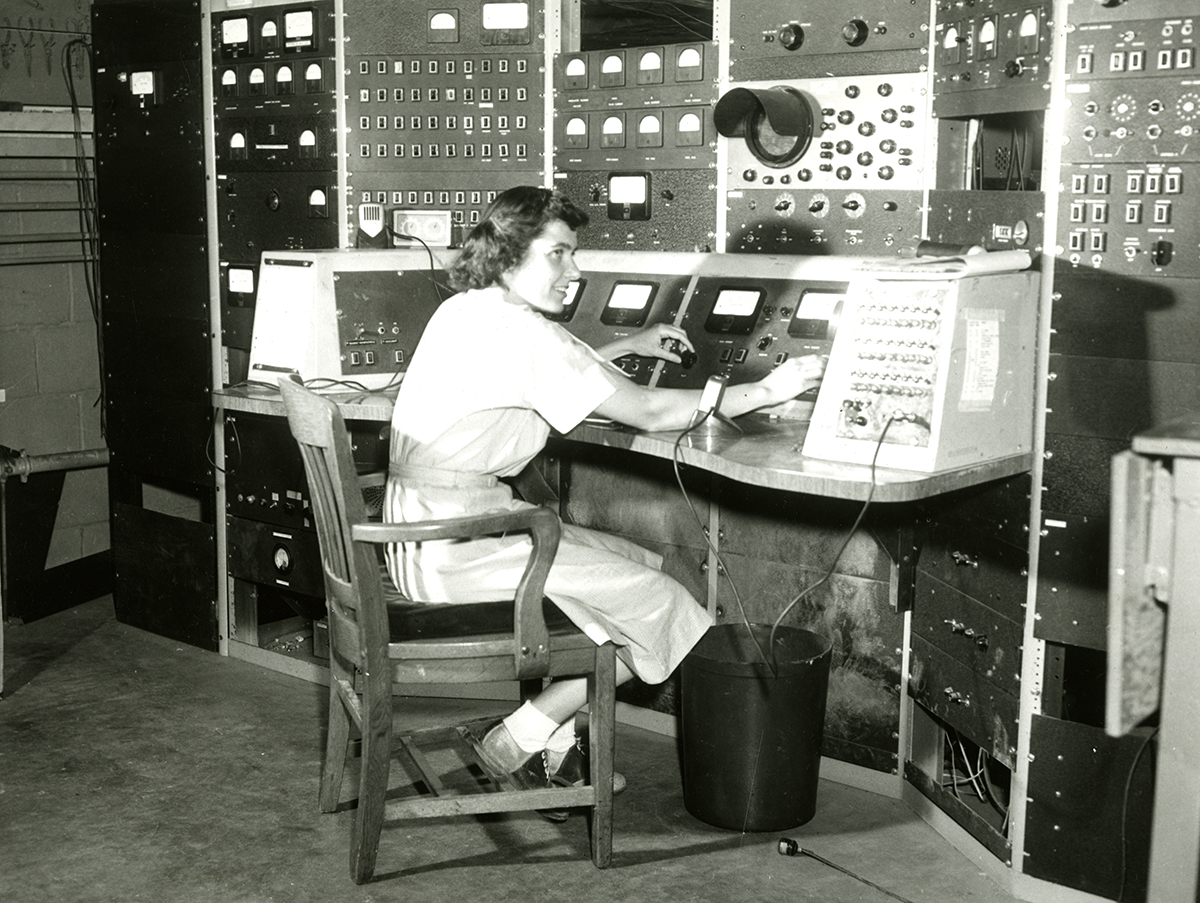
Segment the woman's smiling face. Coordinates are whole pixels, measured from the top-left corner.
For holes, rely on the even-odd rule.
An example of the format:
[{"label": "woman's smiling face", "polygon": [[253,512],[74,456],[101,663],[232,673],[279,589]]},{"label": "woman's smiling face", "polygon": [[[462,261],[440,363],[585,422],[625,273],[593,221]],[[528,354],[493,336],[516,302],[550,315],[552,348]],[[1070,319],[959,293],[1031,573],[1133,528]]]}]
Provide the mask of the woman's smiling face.
[{"label": "woman's smiling face", "polygon": [[544,313],[556,314],[562,311],[569,284],[581,275],[574,261],[574,254],[577,247],[576,233],[561,220],[551,220],[533,241],[521,262],[503,274],[501,281],[506,290],[506,299],[513,303],[525,304]]}]

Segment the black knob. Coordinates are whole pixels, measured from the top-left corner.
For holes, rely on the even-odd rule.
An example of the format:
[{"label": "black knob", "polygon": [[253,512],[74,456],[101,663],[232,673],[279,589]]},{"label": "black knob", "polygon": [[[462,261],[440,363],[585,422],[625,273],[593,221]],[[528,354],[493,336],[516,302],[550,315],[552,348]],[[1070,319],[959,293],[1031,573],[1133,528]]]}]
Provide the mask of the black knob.
[{"label": "black knob", "polygon": [[673,338],[663,340],[663,347],[680,357],[681,366],[687,369],[693,366],[698,358],[695,351],[686,347],[679,339]]}]

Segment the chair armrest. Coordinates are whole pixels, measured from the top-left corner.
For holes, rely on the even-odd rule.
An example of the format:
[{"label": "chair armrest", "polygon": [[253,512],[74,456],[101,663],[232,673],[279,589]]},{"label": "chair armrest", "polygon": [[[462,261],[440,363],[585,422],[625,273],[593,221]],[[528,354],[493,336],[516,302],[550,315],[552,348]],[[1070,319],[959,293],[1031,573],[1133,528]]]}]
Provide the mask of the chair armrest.
[{"label": "chair armrest", "polygon": [[[530,530],[535,533],[552,531],[555,543],[560,530],[557,516],[547,509],[535,507],[513,511],[500,511],[460,517],[410,522],[361,523],[352,525],[351,532],[353,540],[378,544],[447,539],[465,539],[513,531]],[[549,534],[545,534],[540,541],[549,540]]]},{"label": "chair armrest", "polygon": [[380,471],[369,471],[358,473],[358,479],[360,487],[366,488],[371,487],[382,487],[386,485],[388,475],[386,470]]},{"label": "chair armrest", "polygon": [[495,512],[463,517],[408,523],[360,523],[351,526],[351,536],[355,541],[375,544],[468,538],[505,533],[530,531],[532,543],[531,553],[514,598],[514,661],[517,679],[522,680],[540,678],[549,673],[549,634],[542,607],[545,583],[559,544],[561,525],[557,514],[545,508],[533,507],[512,511]]}]

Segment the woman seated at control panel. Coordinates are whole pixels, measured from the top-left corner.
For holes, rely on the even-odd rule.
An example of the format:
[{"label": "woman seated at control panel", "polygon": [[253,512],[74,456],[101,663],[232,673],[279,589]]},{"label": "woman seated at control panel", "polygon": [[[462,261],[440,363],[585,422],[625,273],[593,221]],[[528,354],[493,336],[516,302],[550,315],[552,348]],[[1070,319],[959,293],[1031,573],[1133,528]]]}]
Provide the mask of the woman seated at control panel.
[{"label": "woman seated at control panel", "polygon": [[[446,518],[525,506],[502,479],[518,474],[545,446],[551,427],[565,434],[591,414],[650,431],[687,429],[700,399],[701,391],[638,386],[610,361],[630,353],[676,361],[693,347],[682,329],[661,323],[594,351],[546,316],[561,312],[569,283],[581,275],[574,261],[578,233],[589,217],[560,192],[538,187],[516,187],[499,195],[469,234],[448,275],[458,293],[442,304],[428,323],[400,387],[391,424],[391,465],[384,516],[393,522]],[[617,645],[619,683],[635,675],[651,685],[665,680],[709,627],[712,618],[679,582],[661,572],[661,557],[626,540],[567,523],[545,587],[546,596],[598,644],[611,640]],[[524,786],[579,783],[588,774],[574,730],[575,714],[586,703],[586,679],[556,680],[476,740],[485,763],[498,773],[511,773]],[[484,602],[513,595],[526,563],[529,538],[520,535],[451,542],[410,543],[388,548],[388,570],[399,589],[414,601]],[[719,411],[730,418],[790,399],[818,383],[825,363],[815,356],[789,360],[758,382],[729,388]]]}]

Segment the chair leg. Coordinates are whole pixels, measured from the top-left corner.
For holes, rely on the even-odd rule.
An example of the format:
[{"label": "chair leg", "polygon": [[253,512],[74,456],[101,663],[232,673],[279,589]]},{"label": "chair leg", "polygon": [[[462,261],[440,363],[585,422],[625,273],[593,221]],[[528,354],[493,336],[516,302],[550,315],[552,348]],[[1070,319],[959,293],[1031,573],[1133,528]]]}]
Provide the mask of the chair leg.
[{"label": "chair leg", "polygon": [[613,828],[613,780],[615,745],[615,681],[616,669],[614,644],[607,643],[597,648],[594,673],[589,676],[589,729],[590,779],[596,795],[592,811],[591,842],[592,861],[597,868],[606,868],[611,864]]},{"label": "chair leg", "polygon": [[382,681],[375,675],[364,679],[364,683],[373,683],[377,686],[365,686],[362,698],[362,755],[357,806],[352,823],[350,845],[350,874],[355,883],[361,884],[371,879],[374,871],[380,835],[385,812],[385,800],[388,784],[392,737],[392,714],[390,681],[386,672]]},{"label": "chair leg", "polygon": [[347,710],[339,691],[337,677],[332,675],[329,698],[328,732],[325,756],[320,778],[319,805],[321,812],[330,813],[336,810],[339,800],[350,738],[351,716]]}]

